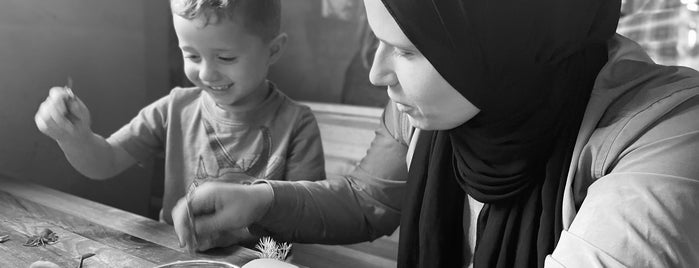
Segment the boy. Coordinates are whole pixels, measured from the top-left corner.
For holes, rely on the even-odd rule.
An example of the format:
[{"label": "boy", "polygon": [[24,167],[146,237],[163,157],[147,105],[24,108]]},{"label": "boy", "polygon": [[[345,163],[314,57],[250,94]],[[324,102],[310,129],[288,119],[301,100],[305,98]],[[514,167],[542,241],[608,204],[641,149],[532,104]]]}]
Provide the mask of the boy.
[{"label": "boy", "polygon": [[90,115],[85,105],[66,88],[52,87],[48,98],[40,107],[34,120],[41,131],[57,141],[71,164],[85,176],[95,179],[104,179],[114,176],[137,162],[165,151],[165,188],[160,220],[172,224],[171,209],[191,186],[214,180],[248,184],[257,179],[286,180],[316,180],[325,178],[323,154],[317,123],[309,108],[293,102],[266,79],[269,66],[279,58],[287,40],[286,34],[280,32],[280,0],[171,0],[173,23],[183,55],[185,75],[196,86],[192,88],[175,88],[166,96],[144,108],[132,121],[106,139],[90,131]]}]

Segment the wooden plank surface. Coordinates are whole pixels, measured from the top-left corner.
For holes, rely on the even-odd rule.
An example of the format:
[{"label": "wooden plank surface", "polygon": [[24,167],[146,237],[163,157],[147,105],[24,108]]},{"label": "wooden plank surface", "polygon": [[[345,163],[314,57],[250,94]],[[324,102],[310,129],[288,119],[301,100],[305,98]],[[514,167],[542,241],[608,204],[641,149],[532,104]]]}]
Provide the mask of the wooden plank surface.
[{"label": "wooden plank surface", "polygon": [[[0,234],[8,234],[12,240],[0,244],[0,267],[27,267],[32,263],[39,260],[51,261],[62,267],[77,267],[79,255],[86,253],[97,254],[84,262],[90,264],[94,267],[149,267],[177,260],[200,259],[209,259],[225,261],[238,265],[242,265],[258,256],[252,250],[236,246],[191,255],[179,246],[172,226],[127,212],[41,186],[16,180],[0,175]],[[59,241],[51,245],[40,247],[28,247],[22,246],[31,235],[39,234],[46,227],[59,235]]]},{"label": "wooden plank surface", "polygon": [[[27,237],[40,232],[44,228],[48,228],[59,235],[59,243],[54,246],[62,248],[66,255],[73,255],[77,256],[87,253],[101,252],[97,256],[90,258],[91,262],[102,259],[102,267],[113,262],[123,263],[127,266],[142,266],[151,267],[158,263],[164,263],[174,260],[189,259],[189,257],[179,252],[103,226],[98,225],[81,218],[64,214],[52,209],[44,207],[30,201],[14,199],[14,197],[4,193],[0,193],[0,203],[5,204],[0,210],[2,218],[9,219],[2,223],[4,228],[11,228],[25,236],[22,240],[18,239],[18,243],[26,241]],[[138,259],[150,260],[145,262]],[[131,256],[135,257],[133,262]]]},{"label": "wooden plank surface", "polygon": [[[177,245],[177,241],[172,226],[137,215],[32,183],[16,180],[0,174],[0,235],[10,235],[10,240],[0,244],[0,267],[28,267],[31,263],[41,260],[53,262],[62,267],[77,267],[80,254],[91,253],[97,254],[84,262],[86,267],[150,267],[178,260],[207,259],[224,261],[241,266],[251,260],[257,258],[255,251],[237,246],[212,250],[191,255]],[[362,249],[340,246],[294,244],[292,263],[305,267],[319,268],[324,267],[344,268],[359,267],[375,268],[386,267],[395,267],[395,261],[385,254],[377,255]],[[58,234],[59,240],[55,244],[37,247],[28,247],[22,246],[30,236],[40,233],[45,227]]]}]

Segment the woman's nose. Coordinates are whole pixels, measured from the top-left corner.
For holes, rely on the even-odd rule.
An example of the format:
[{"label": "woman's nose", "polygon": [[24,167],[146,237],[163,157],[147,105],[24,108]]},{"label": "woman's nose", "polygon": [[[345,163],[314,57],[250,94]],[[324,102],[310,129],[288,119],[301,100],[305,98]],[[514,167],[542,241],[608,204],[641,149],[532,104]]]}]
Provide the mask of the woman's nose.
[{"label": "woman's nose", "polygon": [[377,86],[388,86],[393,85],[397,83],[396,75],[393,69],[393,61],[391,57],[391,52],[388,46],[381,42],[378,47],[375,54],[372,66],[370,72],[369,77],[371,83]]},{"label": "woman's nose", "polygon": [[199,76],[200,81],[207,82],[215,82],[219,80],[220,76],[218,72],[215,67],[212,64],[205,62],[200,63]]}]

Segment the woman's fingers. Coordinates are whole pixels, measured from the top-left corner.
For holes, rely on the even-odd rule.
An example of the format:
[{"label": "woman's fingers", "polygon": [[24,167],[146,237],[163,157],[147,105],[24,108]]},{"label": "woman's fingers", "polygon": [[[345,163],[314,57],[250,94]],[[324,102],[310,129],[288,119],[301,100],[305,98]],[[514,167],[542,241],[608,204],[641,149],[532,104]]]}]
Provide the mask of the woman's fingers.
[{"label": "woman's fingers", "polygon": [[[208,236],[210,233],[215,232],[220,228],[225,228],[225,226],[221,226],[220,219],[223,216],[222,213],[229,205],[227,201],[220,202],[220,195],[233,195],[232,190],[227,183],[209,182],[199,186],[189,194],[189,207],[191,215],[192,215],[197,235],[204,237]],[[183,206],[187,209],[185,201],[183,201]]]},{"label": "woman's fingers", "polygon": [[241,229],[233,230],[232,231],[226,230],[220,230],[203,235],[199,238],[198,251],[205,251],[212,248],[225,247],[248,241],[252,241],[257,240],[247,231],[246,227]]},{"label": "woman's fingers", "polygon": [[210,232],[208,228],[203,231],[199,226],[202,219],[210,216],[206,215],[202,215],[196,216],[193,220],[197,221],[196,225],[196,243],[190,240],[195,239],[192,234],[192,230],[190,226],[188,217],[186,214],[186,199],[182,198],[174,208],[172,214],[175,231],[177,235],[180,248],[181,247],[187,247],[190,252],[192,252],[196,250],[201,251],[207,250],[213,247],[211,236],[215,236]]},{"label": "woman's fingers", "polygon": [[[200,226],[202,221],[206,221],[215,214],[203,214],[204,212],[212,210],[206,207],[207,201],[206,201],[210,196],[199,194],[199,201],[195,203],[196,194],[201,189],[195,189],[191,195],[190,206],[186,206],[188,201],[186,197],[181,198],[172,210],[173,223],[180,247],[187,247],[191,253],[195,250],[205,250],[211,247],[211,243],[209,238],[216,229],[206,228],[202,229]],[[194,226],[196,230],[192,229],[192,221]],[[190,214],[192,218],[190,223]]]},{"label": "woman's fingers", "polygon": [[[190,193],[189,200],[193,224],[190,224],[188,216],[186,198],[181,198],[173,209],[172,215],[180,246],[186,245],[190,247],[196,246],[198,250],[205,250],[214,247],[231,245],[252,237],[245,228],[254,221],[256,215],[262,213],[267,204],[272,197],[266,196],[272,194],[266,192],[266,185],[245,185],[217,182],[208,182],[199,186]],[[196,234],[196,244],[189,240],[193,238],[192,232]],[[194,226],[195,230],[190,229]]]},{"label": "woman's fingers", "polygon": [[185,198],[181,198],[174,207],[172,211],[172,215],[174,228],[178,238],[179,246],[183,247],[187,245],[188,237],[191,237],[189,223],[186,213],[186,209]]},{"label": "woman's fingers", "polygon": [[[218,195],[224,195],[231,194],[227,188],[228,188],[229,183],[213,182],[208,182],[200,185],[190,193],[190,203],[193,215],[203,215],[215,213],[217,209],[216,202],[222,197]],[[221,206],[226,206],[225,202],[219,202]]]},{"label": "woman's fingers", "polygon": [[205,251],[214,247],[215,247],[213,244],[211,239],[210,236],[203,236],[198,240],[197,249],[195,250],[201,251]]},{"label": "woman's fingers", "polygon": [[222,223],[223,221],[221,220],[222,216],[220,213],[213,213],[215,214],[198,215],[194,218],[196,230],[197,234],[201,237],[205,237],[210,236],[210,234],[218,232],[232,227],[233,226],[226,226]]},{"label": "woman's fingers", "polygon": [[200,185],[192,195],[191,204],[193,209],[193,213],[197,216],[196,226],[197,230],[205,233],[237,229],[245,227],[249,224],[246,220],[252,208],[249,205],[256,197],[250,194],[250,185],[245,185],[221,182],[211,182]]}]

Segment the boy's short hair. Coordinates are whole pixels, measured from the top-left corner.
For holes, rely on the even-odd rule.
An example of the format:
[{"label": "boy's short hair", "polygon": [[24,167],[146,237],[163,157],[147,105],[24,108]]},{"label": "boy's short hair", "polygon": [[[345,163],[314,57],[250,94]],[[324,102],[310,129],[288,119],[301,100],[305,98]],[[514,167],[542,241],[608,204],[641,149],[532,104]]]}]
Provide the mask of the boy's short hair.
[{"label": "boy's short hair", "polygon": [[271,40],[277,36],[280,32],[281,10],[280,0],[170,0],[172,13],[186,19],[194,19],[198,17],[203,16],[206,26],[210,23],[217,23],[224,19],[230,19],[238,22],[242,22],[244,27],[251,33],[259,36],[266,42]]}]

